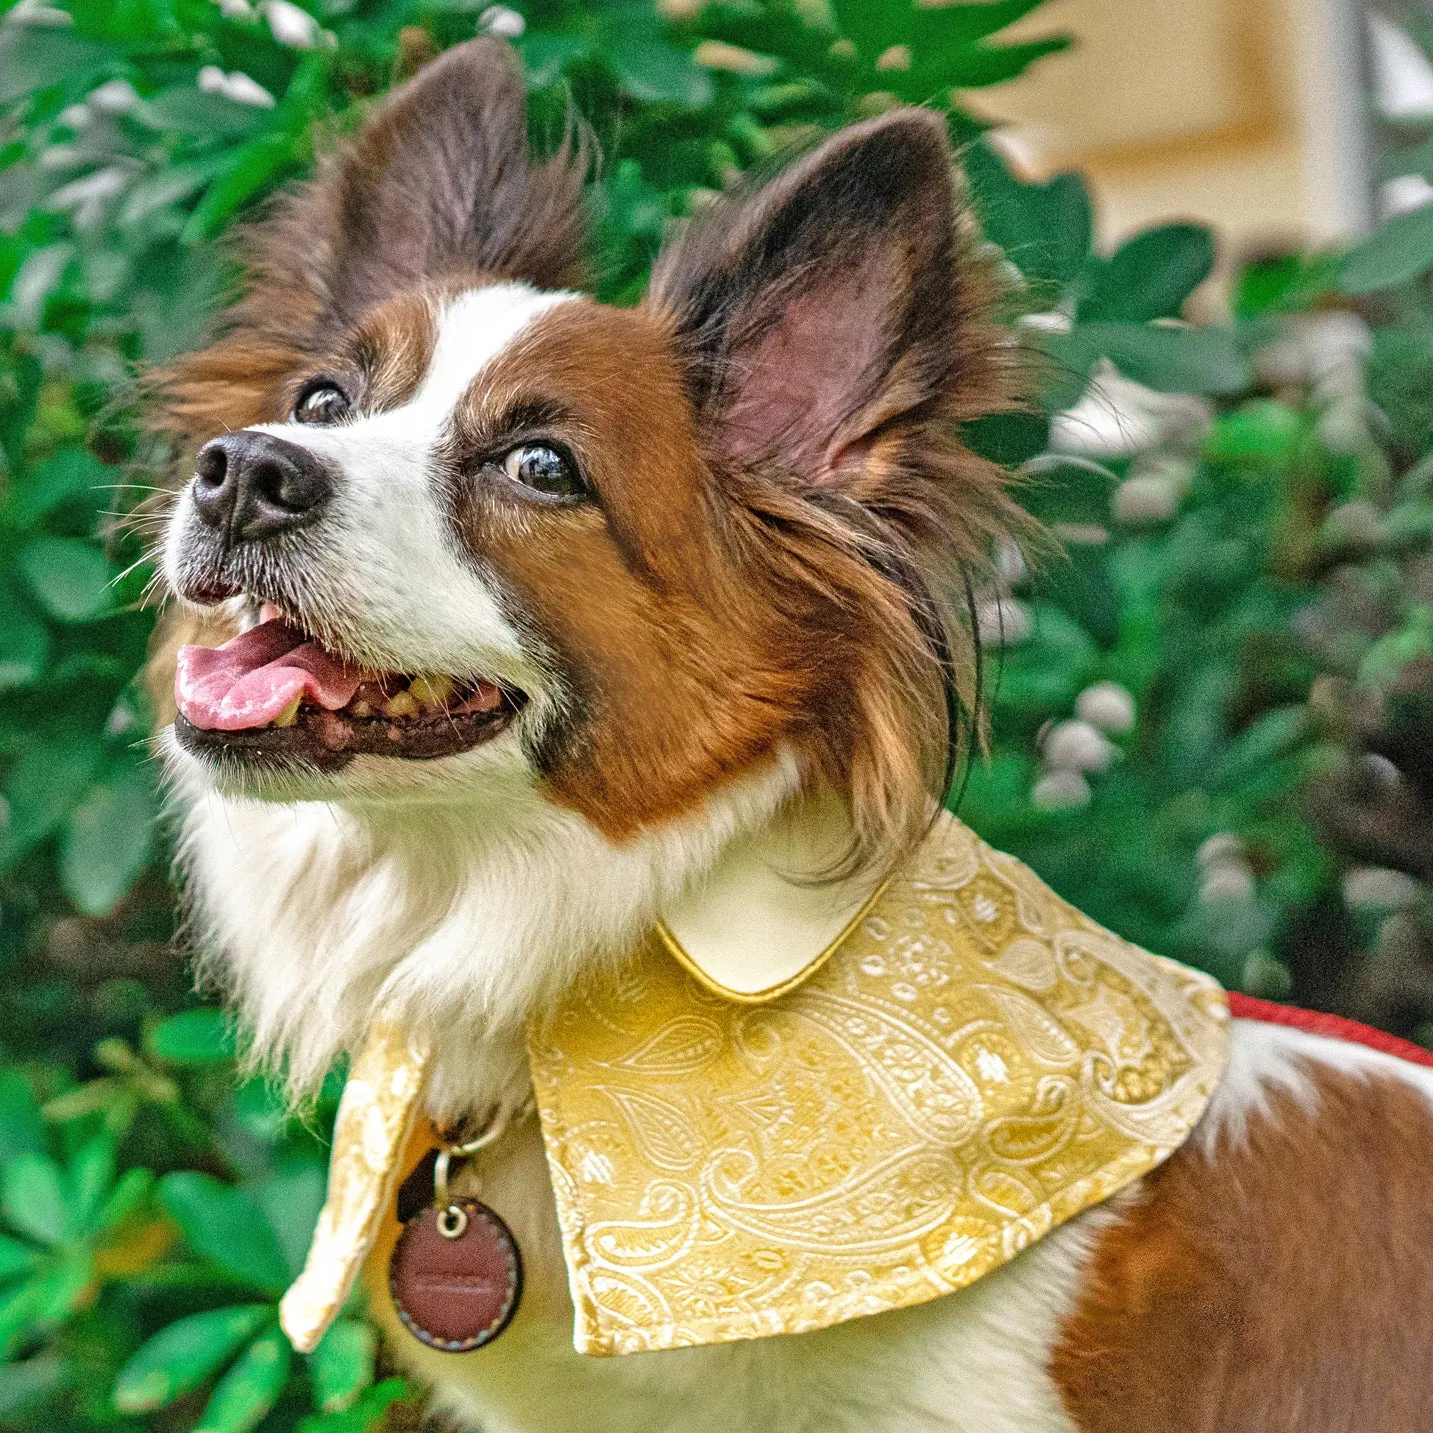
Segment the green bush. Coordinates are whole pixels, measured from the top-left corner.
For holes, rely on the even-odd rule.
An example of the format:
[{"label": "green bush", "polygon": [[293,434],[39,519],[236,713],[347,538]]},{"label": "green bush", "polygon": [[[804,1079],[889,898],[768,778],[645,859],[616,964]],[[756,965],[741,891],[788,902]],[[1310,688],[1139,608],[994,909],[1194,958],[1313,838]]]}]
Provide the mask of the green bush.
[{"label": "green bush", "polygon": [[[1021,183],[958,105],[957,92],[1010,78],[1069,42],[1001,40],[1040,0],[918,7],[895,0],[834,0],[829,9],[770,0],[691,5],[533,0],[516,13],[462,0],[223,0],[24,0],[0,24],[5,183],[0,199],[0,810],[0,1426],[359,1432],[411,1408],[415,1390],[383,1373],[356,1308],[308,1359],[293,1358],[276,1328],[275,1300],[299,1265],[320,1200],[333,1089],[305,1124],[289,1118],[262,1082],[238,1077],[225,1018],[194,1003],[179,954],[143,685],[154,521],[141,503],[169,465],[139,425],[135,375],[198,341],[232,279],[219,236],[311,161],[316,134],[340,132],[391,80],[482,25],[516,37],[531,84],[534,142],[551,143],[576,107],[605,155],[591,189],[604,297],[632,301],[665,230],[743,173],[817,134],[901,101],[928,103],[948,115],[985,233],[1011,264],[1040,391],[1030,412],[971,424],[968,441],[1022,471],[1027,501],[1067,545],[1032,576],[1016,553],[1002,554],[1002,586],[977,595],[993,720],[991,753],[962,782],[962,811],[987,837],[1025,857],[1090,914],[1142,942],[1210,968],[1230,985],[1351,1009],[1415,1034],[1432,1015],[1425,924],[1429,806],[1415,756],[1427,746],[1433,612],[1429,315],[1418,277],[1430,259],[1403,225],[1347,256],[1288,257],[1241,274],[1230,325],[1191,329],[1177,319],[1214,260],[1212,236],[1188,224],[1154,228],[1107,254],[1094,249],[1089,197],[1078,175]],[[1158,394],[1138,435],[1082,435],[1078,418],[1049,423],[1110,366]],[[1367,358],[1334,335],[1361,334],[1340,280],[1376,320]],[[1363,401],[1365,366],[1383,407]]]}]

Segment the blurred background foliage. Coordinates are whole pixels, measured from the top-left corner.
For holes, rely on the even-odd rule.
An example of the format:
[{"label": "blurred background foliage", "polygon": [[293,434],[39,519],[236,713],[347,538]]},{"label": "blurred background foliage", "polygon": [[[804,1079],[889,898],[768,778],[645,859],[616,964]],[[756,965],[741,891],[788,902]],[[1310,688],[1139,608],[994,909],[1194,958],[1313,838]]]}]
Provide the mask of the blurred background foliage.
[{"label": "blurred background foliage", "polygon": [[[267,1086],[236,1074],[228,1025],[189,993],[146,734],[151,720],[138,675],[151,625],[147,520],[132,513],[166,465],[142,435],[134,377],[201,338],[232,278],[218,236],[309,163],[317,136],[345,130],[368,99],[477,27],[513,40],[531,77],[534,140],[551,141],[574,104],[597,135],[605,160],[592,186],[602,295],[632,302],[664,232],[750,169],[811,136],[905,100],[946,112],[985,232],[1008,261],[1039,392],[1031,412],[971,424],[968,441],[1020,471],[1024,497],[1062,544],[1032,569],[1016,550],[999,553],[999,582],[977,596],[992,714],[991,749],[963,781],[959,809],[991,841],[1022,856],[1090,914],[1139,942],[1210,969],[1231,987],[1344,1012],[1433,1043],[1433,309],[1424,275],[1433,260],[1433,208],[1397,218],[1349,252],[1270,257],[1234,273],[1227,322],[1196,327],[1179,317],[1215,262],[1210,232],[1172,223],[1099,251],[1087,188],[1076,173],[1027,183],[958,103],[961,92],[1001,83],[1071,43],[1064,35],[1002,40],[1041,0],[910,6],[902,0],[667,0],[531,0],[519,10],[454,0],[20,0],[0,24],[0,791],[0,1427],[351,1433],[420,1423],[421,1393],[386,1371],[357,1309],[305,1360],[277,1332],[274,1302],[300,1263],[320,1201],[333,1092],[302,1122],[287,1118]],[[1404,168],[1427,135],[1399,135]]]}]

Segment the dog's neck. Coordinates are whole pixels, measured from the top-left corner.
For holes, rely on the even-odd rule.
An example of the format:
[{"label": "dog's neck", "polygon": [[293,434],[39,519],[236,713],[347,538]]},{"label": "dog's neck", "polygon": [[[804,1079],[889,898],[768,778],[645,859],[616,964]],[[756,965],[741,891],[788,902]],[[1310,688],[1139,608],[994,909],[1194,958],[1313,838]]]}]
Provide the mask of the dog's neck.
[{"label": "dog's neck", "polygon": [[661,919],[700,974],[736,992],[764,989],[795,974],[823,951],[870,894],[869,877],[815,886],[847,853],[850,832],[842,806],[828,797],[796,798],[801,774],[783,758],[713,793],[701,809],[618,846],[578,816],[543,800],[525,780],[478,812],[469,806],[347,808],[323,803],[271,805],[194,792],[186,803],[184,846],[204,971],[239,999],[260,1057],[285,1065],[295,1090],[311,1089],[337,1054],[360,1044],[376,1007],[391,1004],[435,1042],[430,1112],[449,1119],[526,1093],[523,1026],[584,973],[627,953]]}]

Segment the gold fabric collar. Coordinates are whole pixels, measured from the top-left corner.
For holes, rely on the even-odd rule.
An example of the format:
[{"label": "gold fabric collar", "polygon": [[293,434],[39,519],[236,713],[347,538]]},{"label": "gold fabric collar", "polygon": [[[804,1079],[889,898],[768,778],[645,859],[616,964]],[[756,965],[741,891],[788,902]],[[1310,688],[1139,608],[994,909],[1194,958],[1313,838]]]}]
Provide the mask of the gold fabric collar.
[{"label": "gold fabric collar", "polygon": [[[1064,902],[1018,861],[990,849],[954,818],[946,817],[798,987],[758,1005],[718,994],[674,958],[670,943],[655,935],[611,977],[571,997],[529,1034],[531,1066],[569,1271],[577,1350],[598,1356],[798,1332],[925,1301],[969,1284],[1078,1212],[1105,1199],[1164,1159],[1187,1138],[1220,1077],[1227,1052],[1227,1000],[1212,979],[1119,940]],[[285,1303],[303,1317],[284,1326],[312,1347],[373,1238],[372,1201],[353,1192],[392,1180],[375,1167],[416,1108],[415,1079],[397,1074],[422,1055],[386,1033],[383,1059],[360,1058],[363,1081],[346,1092],[334,1144],[330,1205],[340,1190],[348,1224],[327,1211],[308,1266]],[[365,1153],[359,1130],[387,1132]]]},{"label": "gold fabric collar", "polygon": [[1062,901],[1019,862],[993,851],[953,818],[945,817],[829,959],[798,989],[767,1005],[738,1004],[707,991],[655,942],[607,982],[569,1001],[529,1040],[532,1068],[574,1296],[576,1348],[589,1354],[613,1354],[803,1331],[924,1301],[967,1285],[1064,1221],[1148,1171],[1184,1141],[1214,1089],[1226,1058],[1228,1005],[1212,979],[1122,942]]}]

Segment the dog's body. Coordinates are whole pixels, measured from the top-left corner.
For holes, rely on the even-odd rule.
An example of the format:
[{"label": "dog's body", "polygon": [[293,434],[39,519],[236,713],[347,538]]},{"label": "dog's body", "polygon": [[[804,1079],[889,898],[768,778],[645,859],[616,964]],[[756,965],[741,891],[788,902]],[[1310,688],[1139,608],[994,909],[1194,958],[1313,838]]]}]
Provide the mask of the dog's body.
[{"label": "dog's body", "polygon": [[[181,653],[177,733],[167,741],[201,945],[253,1025],[257,1046],[304,1088],[359,1042],[380,1003],[428,1035],[435,1049],[428,1113],[450,1123],[527,1099],[523,1028],[583,976],[609,966],[735,849],[834,792],[850,818],[828,868],[833,892],[871,882],[919,841],[943,777],[965,673],[961,628],[939,599],[1018,518],[994,469],[959,449],[952,425],[1009,402],[1006,344],[985,318],[992,285],[957,217],[944,138],[932,117],[903,111],[845,132],[761,191],[706,218],[661,260],[648,303],[619,312],[574,295],[577,176],[565,159],[527,169],[519,82],[499,46],[478,41],[425,70],[259,237],[256,287],[227,338],[171,378],[171,428],[206,445],[172,520],[165,569],[181,596],[260,622],[223,651]],[[531,1120],[484,1160],[484,1195],[517,1231],[530,1275],[523,1310],[497,1344],[467,1356],[429,1354],[393,1325],[394,1344],[486,1433],[836,1429],[1067,1433],[1416,1428],[1433,1415],[1427,1241],[1433,1198],[1418,1166],[1433,1130],[1433,1079],[1416,1067],[1342,1043],[1240,1020],[1228,1073],[1195,1136],[1163,1167],[959,1293],[818,1332],[606,1360],[578,1356],[547,1174]]]}]

